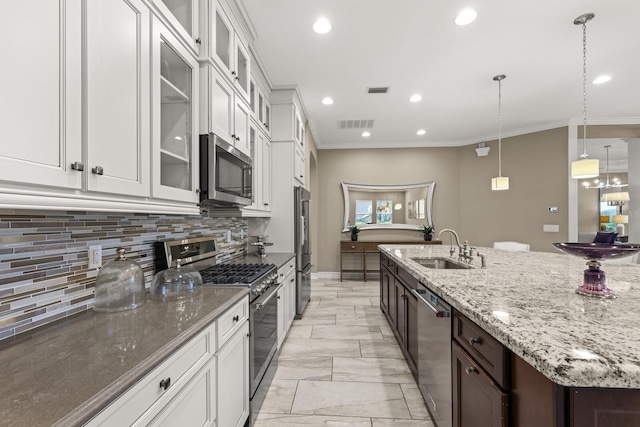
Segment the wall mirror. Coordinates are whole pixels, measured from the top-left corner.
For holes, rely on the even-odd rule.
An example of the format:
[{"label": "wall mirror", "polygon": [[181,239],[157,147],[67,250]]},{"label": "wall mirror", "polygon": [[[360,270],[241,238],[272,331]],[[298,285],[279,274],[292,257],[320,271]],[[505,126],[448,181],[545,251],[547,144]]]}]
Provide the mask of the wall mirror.
[{"label": "wall mirror", "polygon": [[[615,231],[619,233],[621,241],[634,243],[640,240],[640,170],[637,166],[640,159],[640,119],[628,119],[595,121],[594,125],[588,126],[587,152],[590,158],[598,158],[600,162],[600,177],[582,180],[569,179],[569,223],[568,240],[584,242],[592,241],[596,231]],[[582,150],[581,127],[574,123],[569,129],[569,160],[577,159]],[[609,200],[605,195],[623,192],[629,195],[625,200]],[[607,186],[607,164],[609,173],[609,185]]]},{"label": "wall mirror", "polygon": [[403,185],[377,185],[341,183],[344,197],[344,209],[343,232],[347,232],[349,226],[356,225],[363,229],[392,229],[421,230],[423,225],[432,224],[432,202],[435,185],[435,181]]}]

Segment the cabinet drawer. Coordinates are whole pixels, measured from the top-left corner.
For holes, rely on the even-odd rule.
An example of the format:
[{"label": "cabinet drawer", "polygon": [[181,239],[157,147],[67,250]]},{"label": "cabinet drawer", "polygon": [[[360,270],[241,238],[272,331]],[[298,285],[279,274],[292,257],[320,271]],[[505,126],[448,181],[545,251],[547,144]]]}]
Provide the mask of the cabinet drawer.
[{"label": "cabinet drawer", "polygon": [[284,279],[288,276],[290,272],[294,270],[295,266],[296,259],[295,257],[290,260],[285,263],[285,264],[278,268],[278,283],[282,283]]},{"label": "cabinet drawer", "polygon": [[[152,405],[167,394],[172,393],[174,389],[180,389],[210,358],[215,352],[215,322],[205,330],[192,339],[180,349],[122,395],[114,402],[87,424],[91,426],[108,426],[115,425],[120,426],[131,425],[148,410],[155,412]],[[167,382],[168,386],[164,387]]]},{"label": "cabinet drawer", "polygon": [[341,242],[341,251],[344,252],[364,252],[366,244],[363,242]]},{"label": "cabinet drawer", "polygon": [[230,308],[221,316],[217,319],[218,344],[217,348],[220,349],[234,333],[238,329],[245,324],[248,318],[248,296],[247,296]]},{"label": "cabinet drawer", "polygon": [[416,289],[420,286],[418,280],[410,274],[403,269],[402,268],[398,268],[396,272],[396,274],[401,280],[405,286],[409,287],[410,291],[412,289]]},{"label": "cabinet drawer", "polygon": [[378,252],[378,245],[381,243],[375,242],[367,242],[365,243],[366,251],[369,252]]},{"label": "cabinet drawer", "polygon": [[470,320],[458,312],[454,310],[453,334],[454,338],[497,383],[503,388],[507,388],[508,357],[508,353],[506,348],[494,338]]}]

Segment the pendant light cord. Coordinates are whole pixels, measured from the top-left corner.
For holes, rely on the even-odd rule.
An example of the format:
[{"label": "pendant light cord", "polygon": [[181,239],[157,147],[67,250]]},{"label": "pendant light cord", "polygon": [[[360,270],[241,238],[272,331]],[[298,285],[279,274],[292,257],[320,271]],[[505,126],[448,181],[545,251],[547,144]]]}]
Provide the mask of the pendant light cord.
[{"label": "pendant light cord", "polygon": [[587,41],[586,28],[586,21],[582,23],[583,35],[583,154],[579,157],[583,158],[587,158],[588,156],[586,152],[586,141],[587,119],[587,93],[586,84],[587,80],[586,57],[586,45]]},{"label": "pendant light cord", "polygon": [[499,86],[498,95],[498,134],[499,154],[499,172],[498,176],[502,178],[501,169],[501,83],[502,79],[498,79],[498,88]]}]

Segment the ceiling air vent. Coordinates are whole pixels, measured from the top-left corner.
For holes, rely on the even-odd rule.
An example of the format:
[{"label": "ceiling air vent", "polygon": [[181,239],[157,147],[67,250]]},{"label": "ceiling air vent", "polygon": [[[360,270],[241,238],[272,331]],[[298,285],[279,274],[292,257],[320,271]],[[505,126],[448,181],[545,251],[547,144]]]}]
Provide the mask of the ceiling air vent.
[{"label": "ceiling air vent", "polygon": [[367,93],[370,94],[385,94],[389,92],[389,87],[370,87],[368,88],[367,89]]},{"label": "ceiling air vent", "polygon": [[368,119],[361,120],[338,120],[338,129],[342,130],[345,129],[368,129],[373,128],[374,120]]}]

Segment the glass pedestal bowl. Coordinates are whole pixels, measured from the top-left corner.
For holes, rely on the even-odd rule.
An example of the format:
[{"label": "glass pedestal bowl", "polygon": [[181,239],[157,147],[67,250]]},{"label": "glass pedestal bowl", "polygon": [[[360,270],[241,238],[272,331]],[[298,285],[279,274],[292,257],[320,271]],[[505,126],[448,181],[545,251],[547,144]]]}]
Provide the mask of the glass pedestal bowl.
[{"label": "glass pedestal bowl", "polygon": [[589,268],[584,271],[584,276],[583,285],[578,288],[576,292],[581,295],[598,298],[615,298],[614,294],[606,285],[606,276],[604,270],[600,269],[600,260],[627,257],[635,254],[640,251],[640,245],[626,244],[578,243],[554,243],[553,246],[566,253],[572,255],[588,260],[587,265]]}]

